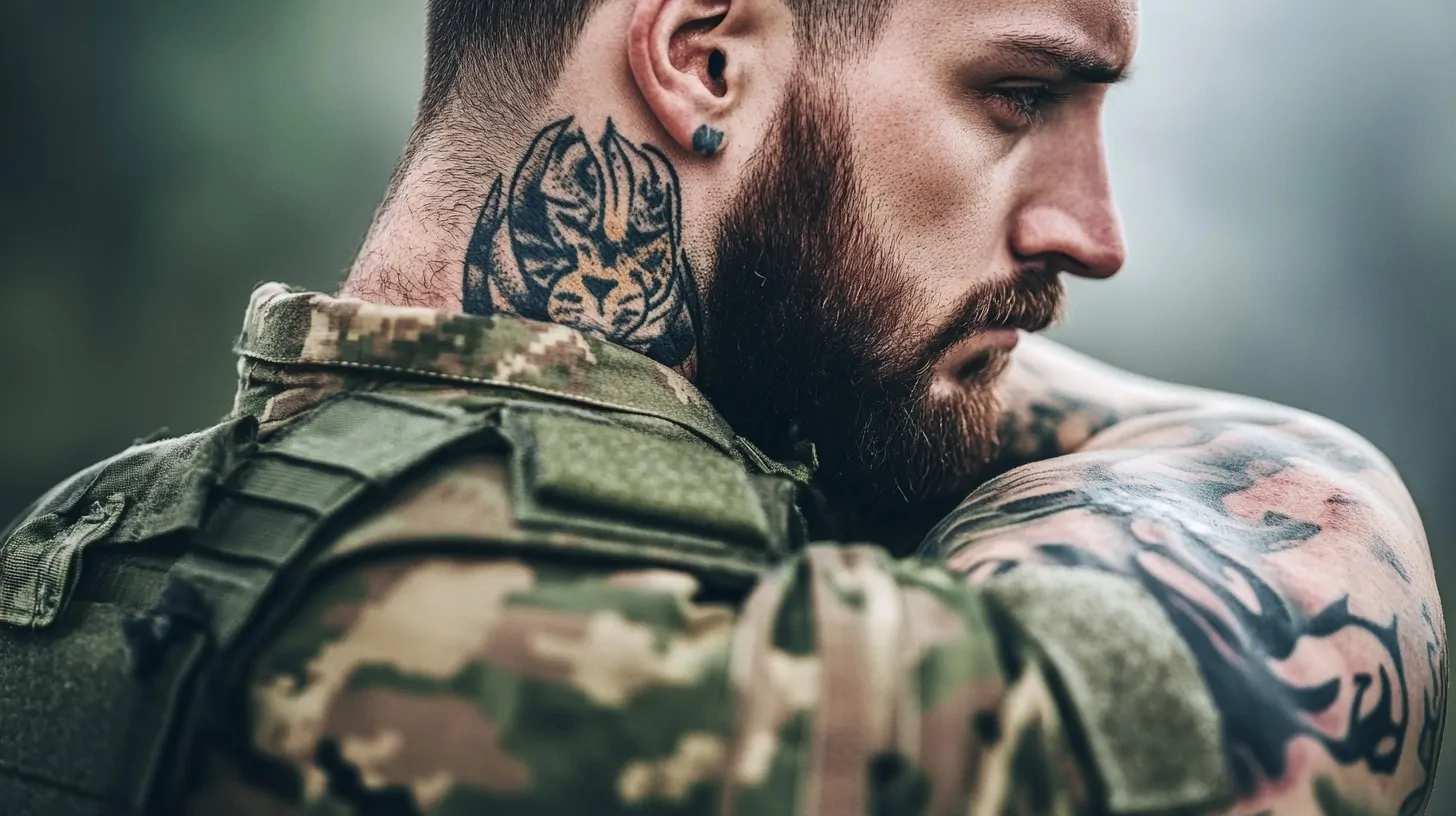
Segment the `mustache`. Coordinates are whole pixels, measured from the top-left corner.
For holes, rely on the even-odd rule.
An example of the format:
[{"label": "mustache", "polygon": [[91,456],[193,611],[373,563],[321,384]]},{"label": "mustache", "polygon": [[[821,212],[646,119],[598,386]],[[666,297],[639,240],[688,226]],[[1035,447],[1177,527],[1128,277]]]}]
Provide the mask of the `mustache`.
[{"label": "mustache", "polygon": [[1028,266],[1021,269],[1014,277],[988,282],[967,293],[951,320],[939,330],[927,348],[925,366],[931,366],[952,347],[975,334],[986,330],[1015,328],[1030,332],[1041,331],[1058,322],[1062,316],[1065,299],[1065,287],[1058,273],[1043,266]]}]

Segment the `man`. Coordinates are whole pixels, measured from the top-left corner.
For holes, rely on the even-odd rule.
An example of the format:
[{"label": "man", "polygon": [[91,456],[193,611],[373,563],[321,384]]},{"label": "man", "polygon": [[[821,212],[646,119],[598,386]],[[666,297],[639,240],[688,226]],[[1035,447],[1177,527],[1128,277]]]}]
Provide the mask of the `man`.
[{"label": "man", "polygon": [[[240,343],[240,391],[231,416],[207,432],[137,447],[53,489],[6,536],[0,609],[6,643],[0,681],[13,704],[0,733],[0,795],[19,814],[177,808],[196,813],[1420,813],[1430,787],[1445,707],[1445,631],[1419,518],[1392,468],[1367,443],[1329,422],[1274,405],[1138,380],[1026,335],[1056,318],[1062,273],[1109,277],[1124,255],[1100,142],[1099,107],[1132,58],[1137,9],[1125,0],[555,0],[431,0],[426,87],[413,138],[340,299],[267,285],[255,292]],[[866,537],[884,548],[805,542]]]}]

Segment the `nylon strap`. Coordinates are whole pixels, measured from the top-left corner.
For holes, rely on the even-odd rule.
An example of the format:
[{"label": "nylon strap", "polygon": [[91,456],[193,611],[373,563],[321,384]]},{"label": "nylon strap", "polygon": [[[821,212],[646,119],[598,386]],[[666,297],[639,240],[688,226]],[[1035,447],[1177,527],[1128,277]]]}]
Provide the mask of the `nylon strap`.
[{"label": "nylon strap", "polygon": [[179,560],[169,574],[169,581],[182,581],[196,589],[210,609],[209,628],[179,649],[173,683],[156,683],[151,706],[161,727],[147,726],[133,743],[132,766],[122,777],[126,799],[139,813],[150,813],[181,791],[183,762],[165,762],[166,757],[192,756],[194,739],[208,718],[211,701],[217,700],[220,665],[269,605],[265,602],[281,589],[280,574],[310,558],[320,530],[350,504],[435,454],[491,426],[494,417],[435,403],[367,393],[346,393],[326,403],[311,416],[262,447],[230,477],[193,550]]}]

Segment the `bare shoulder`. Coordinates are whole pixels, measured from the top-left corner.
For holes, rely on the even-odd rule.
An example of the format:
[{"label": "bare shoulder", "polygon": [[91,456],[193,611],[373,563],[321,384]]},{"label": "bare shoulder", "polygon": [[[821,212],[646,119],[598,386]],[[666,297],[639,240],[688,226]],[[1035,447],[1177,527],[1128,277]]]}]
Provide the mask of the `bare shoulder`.
[{"label": "bare shoulder", "polygon": [[999,460],[992,465],[995,474],[1018,466],[1076,452],[1093,437],[1118,424],[1150,414],[1220,404],[1232,397],[1218,392],[1159,381],[1116,368],[1044,337],[1024,334],[997,389],[1003,411],[998,431],[1002,446]]},{"label": "bare shoulder", "polygon": [[1188,469],[1185,475],[1200,474],[1189,489],[1212,482],[1222,484],[1221,509],[1246,523],[1299,518],[1309,536],[1299,546],[1281,550],[1324,561],[1339,560],[1353,565],[1373,558],[1403,582],[1436,592],[1428,545],[1419,513],[1394,465],[1371,442],[1334,421],[1303,411],[1250,398],[1223,396],[1218,402],[1194,408],[1161,412],[1127,420],[1091,438],[1082,452],[1119,458],[1129,470],[1159,462]]},{"label": "bare shoulder", "polygon": [[1023,465],[984,485],[933,533],[926,547],[976,579],[993,581],[1029,562],[1133,576],[1155,598],[1189,644],[1223,717],[1225,754],[1239,788],[1242,812],[1337,812],[1353,801],[1381,813],[1418,813],[1429,791],[1445,709],[1446,635],[1424,531],[1414,505],[1390,462],[1356,433],[1319,417],[1254,399],[1220,396],[1124,418],[1089,436],[1073,454]]}]

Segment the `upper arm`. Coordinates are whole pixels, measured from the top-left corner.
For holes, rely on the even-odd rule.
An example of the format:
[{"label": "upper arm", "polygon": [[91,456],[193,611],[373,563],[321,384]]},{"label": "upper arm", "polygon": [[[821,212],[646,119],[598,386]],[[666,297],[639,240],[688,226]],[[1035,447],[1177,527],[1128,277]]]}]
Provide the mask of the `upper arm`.
[{"label": "upper arm", "polygon": [[[317,586],[253,660],[247,676],[249,715],[244,736],[259,760],[273,767],[271,793],[244,786],[220,771],[194,796],[193,813],[331,812],[328,808],[420,813],[740,813],[769,814],[910,813],[993,812],[1028,797],[1068,814],[1083,813],[1085,790],[1047,680],[1028,645],[997,627],[978,593],[932,567],[892,561],[876,548],[815,547],[765,577],[742,602],[705,599],[699,581],[683,571],[561,562],[500,554],[428,554],[356,563]],[[214,810],[243,796],[271,804],[250,810]]]},{"label": "upper arm", "polygon": [[1078,454],[1022,467],[982,487],[927,539],[927,546],[976,578],[992,580],[1022,563],[1042,562],[1133,576],[1156,599],[1192,648],[1223,716],[1226,755],[1247,808],[1302,812],[1339,795],[1380,806],[1382,812],[1416,813],[1429,789],[1444,708],[1445,632],[1423,531],[1410,499],[1387,462],[1366,443],[1333,423],[1259,403],[1234,401],[1216,409],[1167,411],[1129,420],[1084,441]]},{"label": "upper arm", "polygon": [[786,813],[915,812],[927,796],[939,814],[1031,796],[1072,810],[1084,791],[1053,695],[1030,644],[992,617],[979,591],[919,562],[897,562],[871,547],[812,547],[750,584],[712,581],[684,567],[654,566],[653,550],[626,539],[591,556],[585,537],[521,529],[513,516],[508,472],[500,458],[473,454],[421,474],[388,503],[338,533],[326,548],[332,558],[250,655],[240,679],[247,712],[233,740],[248,746],[246,766],[267,771],[242,779],[227,759],[210,766],[188,804],[197,813],[369,812],[525,812]]}]

